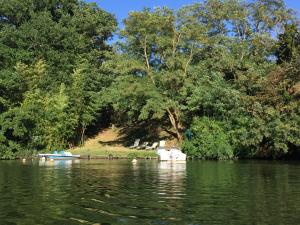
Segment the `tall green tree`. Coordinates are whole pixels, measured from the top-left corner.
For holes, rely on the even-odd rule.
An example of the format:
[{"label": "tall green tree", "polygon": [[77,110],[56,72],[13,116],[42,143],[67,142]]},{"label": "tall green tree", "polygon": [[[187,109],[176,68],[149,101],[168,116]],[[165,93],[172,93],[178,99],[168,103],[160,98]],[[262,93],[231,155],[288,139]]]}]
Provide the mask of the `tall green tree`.
[{"label": "tall green tree", "polygon": [[[53,1],[20,0],[6,1],[0,0],[0,117],[2,121],[0,128],[2,148],[5,152],[16,152],[20,149],[47,149],[67,147],[67,144],[71,141],[77,142],[77,131],[91,124],[98,111],[98,93],[102,88],[107,86],[106,78],[107,74],[103,73],[101,69],[103,63],[112,50],[107,42],[116,28],[116,21],[114,17],[100,8],[94,3],[88,3],[76,0],[67,1],[63,0]],[[83,69],[78,62],[86,61]]]},{"label": "tall green tree", "polygon": [[[132,12],[124,22],[124,29],[120,32],[125,41],[120,44],[123,59],[121,64],[115,67],[115,72],[121,75],[120,81],[126,90],[139,85],[149,90],[148,94],[138,92],[134,94],[142,93],[139,97],[139,119],[154,119],[153,115],[160,115],[161,120],[169,119],[170,128],[174,132],[177,139],[182,140],[182,133],[186,123],[185,119],[188,112],[187,100],[198,87],[194,85],[205,76],[211,76],[211,71],[218,73],[221,79],[228,81],[233,80],[245,94],[254,95],[259,89],[259,83],[268,71],[271,71],[274,65],[265,59],[272,56],[276,40],[272,36],[274,31],[281,28],[285,22],[293,19],[292,15],[286,9],[282,1],[256,1],[252,3],[245,3],[233,0],[227,1],[211,0],[184,7],[177,12],[175,12],[167,8],[158,8],[152,11],[148,9],[138,12]],[[131,80],[128,88],[125,87],[127,78]],[[125,93],[124,98],[131,94]],[[249,82],[253,78],[253,83]],[[117,95],[122,97],[122,93]]]}]

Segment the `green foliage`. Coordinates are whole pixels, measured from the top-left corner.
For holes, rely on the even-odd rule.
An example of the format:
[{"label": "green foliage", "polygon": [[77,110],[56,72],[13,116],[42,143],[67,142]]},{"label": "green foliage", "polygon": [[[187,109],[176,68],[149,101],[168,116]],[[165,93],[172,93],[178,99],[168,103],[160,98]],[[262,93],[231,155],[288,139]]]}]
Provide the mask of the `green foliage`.
[{"label": "green foliage", "polygon": [[[86,133],[94,122],[103,119],[110,120],[120,126],[140,127],[153,133],[164,130],[182,142],[183,131],[190,128],[194,133],[194,139],[183,143],[184,148],[190,155],[202,158],[223,159],[235,157],[256,157],[273,158],[297,155],[300,149],[300,71],[299,29],[295,12],[286,8],[283,0],[259,0],[251,1],[227,0],[210,0],[186,6],[176,11],[164,7],[130,12],[120,31],[121,41],[113,46],[106,44],[117,26],[113,16],[99,8],[96,4],[73,0],[44,1],[30,0],[0,1],[0,158],[11,158],[31,150],[66,148],[70,143],[83,145]],[[109,118],[105,118],[101,112],[106,112]]]},{"label": "green foliage", "polygon": [[129,153],[127,156],[128,159],[133,159],[137,158],[137,154],[135,153]]},{"label": "green foliage", "polygon": [[191,130],[193,134],[193,138],[190,140],[185,140],[183,144],[183,149],[189,156],[196,157],[204,159],[218,159],[220,160],[233,158],[233,149],[229,142],[229,138],[225,131],[223,130],[223,126],[220,122],[203,117],[202,119],[196,118],[191,126]]},{"label": "green foliage", "polygon": [[300,44],[300,34],[298,29],[297,24],[287,24],[286,26],[285,24],[285,29],[284,33],[279,35],[279,40],[277,44],[278,48],[276,52],[277,60],[279,64],[286,62],[290,62],[299,52]]},{"label": "green foliage", "polygon": [[[160,127],[172,134],[180,140],[185,129],[194,126],[190,123],[195,118],[211,118],[211,121],[221,121],[218,126],[226,136],[204,138],[198,144],[210,146],[214,141],[225,148],[224,158],[230,158],[234,155],[241,157],[282,157],[291,149],[298,149],[298,111],[296,111],[299,85],[296,71],[287,72],[285,68],[295,68],[295,65],[285,65],[280,68],[275,64],[275,58],[281,59],[277,52],[293,51],[292,58],[299,54],[295,49],[298,31],[297,26],[288,24],[296,24],[295,14],[285,7],[283,0],[242,2],[234,0],[230,1],[219,1],[209,0],[204,2],[186,6],[175,12],[167,8],[145,9],[139,12],[131,12],[124,22],[125,26],[120,32],[125,41],[119,44],[121,57],[110,61],[111,71],[116,78],[109,90],[112,95],[107,98],[117,114],[121,124],[128,123],[144,124],[161,123]],[[217,153],[213,153],[213,147],[195,148],[197,144],[185,141],[184,145],[191,155],[198,155],[205,158],[223,158]],[[279,41],[273,37],[275,33],[280,35]],[[288,121],[288,117],[293,118],[292,123]],[[218,138],[225,143],[218,143]]]},{"label": "green foliage", "polygon": [[90,4],[75,0],[68,1],[62,0],[56,1],[14,0],[12,1],[0,1],[0,118],[1,122],[0,127],[0,157],[9,158],[30,150],[61,148],[67,148],[70,142],[78,143],[82,141],[86,127],[93,123],[101,107],[99,99],[99,94],[102,89],[109,84],[101,67],[111,49],[106,43],[115,29],[116,22],[113,16],[104,11],[94,4]]}]

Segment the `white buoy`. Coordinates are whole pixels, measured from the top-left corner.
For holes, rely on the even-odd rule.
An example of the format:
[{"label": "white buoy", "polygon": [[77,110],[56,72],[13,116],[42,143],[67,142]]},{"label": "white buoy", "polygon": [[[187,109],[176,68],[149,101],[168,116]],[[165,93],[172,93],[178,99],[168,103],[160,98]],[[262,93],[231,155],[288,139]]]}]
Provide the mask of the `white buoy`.
[{"label": "white buoy", "polygon": [[23,157],[22,162],[26,162],[26,159],[24,158]]},{"label": "white buoy", "polygon": [[132,162],[133,164],[137,163],[137,159],[133,159]]}]

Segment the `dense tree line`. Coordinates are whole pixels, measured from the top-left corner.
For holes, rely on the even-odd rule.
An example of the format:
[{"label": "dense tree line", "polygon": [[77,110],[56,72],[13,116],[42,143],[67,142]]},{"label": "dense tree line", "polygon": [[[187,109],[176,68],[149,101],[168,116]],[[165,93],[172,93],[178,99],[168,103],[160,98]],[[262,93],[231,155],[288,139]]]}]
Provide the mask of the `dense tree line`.
[{"label": "dense tree line", "polygon": [[110,83],[112,78],[101,69],[103,63],[112,51],[107,42],[116,28],[116,20],[112,15],[104,11],[94,4],[89,4],[75,0],[60,0],[56,1],[44,0],[14,0],[10,1],[0,0],[0,156],[4,158],[12,157],[19,152],[25,153],[29,150],[54,149],[68,147],[69,143],[80,143],[88,125],[94,121],[101,110],[100,91]]},{"label": "dense tree line", "polygon": [[64,148],[71,144],[82,144],[86,132],[93,123],[105,116],[101,112],[109,112],[111,122],[121,126],[144,128],[151,133],[164,131],[172,135],[190,156],[213,159],[226,159],[236,157],[260,157],[267,158],[296,157],[300,150],[300,37],[298,19],[293,11],[285,7],[283,0],[260,0],[250,1],[228,0],[210,0],[183,7],[176,11],[167,8],[145,9],[139,12],[131,12],[124,21],[124,27],[118,31],[119,41],[109,46],[108,41],[116,30],[116,22],[113,16],[105,12],[96,5],[75,0],[71,1],[58,0],[54,1],[19,0],[7,1],[0,0],[0,157],[9,158],[21,152],[29,152],[33,150]]}]

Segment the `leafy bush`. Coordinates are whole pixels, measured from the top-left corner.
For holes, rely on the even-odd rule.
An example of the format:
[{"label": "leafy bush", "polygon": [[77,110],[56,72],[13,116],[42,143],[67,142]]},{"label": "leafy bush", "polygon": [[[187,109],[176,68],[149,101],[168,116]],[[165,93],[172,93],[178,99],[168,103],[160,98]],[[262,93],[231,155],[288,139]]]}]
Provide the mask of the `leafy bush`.
[{"label": "leafy bush", "polygon": [[14,153],[12,151],[8,150],[3,150],[1,151],[0,152],[0,157],[1,161],[3,158],[4,160],[11,159],[15,159]]},{"label": "leafy bush", "polygon": [[201,158],[206,159],[218,159],[220,160],[233,158],[233,149],[229,142],[228,136],[223,129],[221,123],[217,121],[208,119],[210,118],[203,117],[202,119],[196,118],[191,125],[191,129],[193,133],[193,138],[190,140],[185,140],[183,144],[183,149],[189,156]]},{"label": "leafy bush", "polygon": [[5,147],[5,145],[3,149],[1,149],[1,144],[0,147],[0,160],[16,159],[21,158],[27,158],[36,156],[38,154],[36,150],[31,150],[23,148],[18,145],[17,145],[13,142],[10,143],[12,144],[8,147]]},{"label": "leafy bush", "polygon": [[38,155],[38,152],[35,150],[31,150],[23,149],[25,150],[21,150],[15,153],[15,158],[29,158],[34,157]]}]

